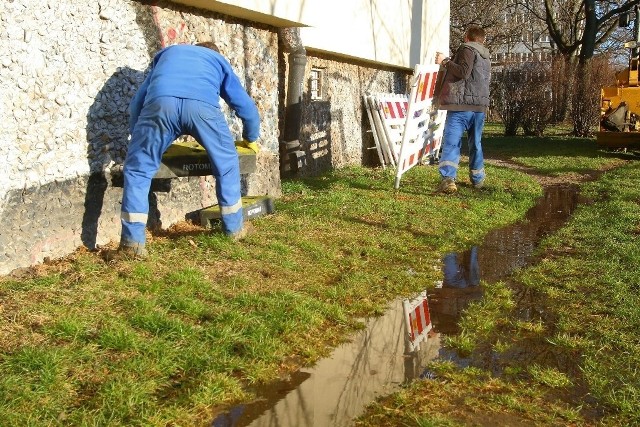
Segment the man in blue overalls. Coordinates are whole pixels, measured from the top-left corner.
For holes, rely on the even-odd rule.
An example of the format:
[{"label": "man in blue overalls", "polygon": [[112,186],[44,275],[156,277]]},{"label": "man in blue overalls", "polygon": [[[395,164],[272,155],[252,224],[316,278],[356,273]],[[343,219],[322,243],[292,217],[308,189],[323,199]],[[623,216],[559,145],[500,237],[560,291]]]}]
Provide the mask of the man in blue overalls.
[{"label": "man in blue overalls", "polygon": [[152,179],[160,166],[162,156],[174,140],[181,135],[191,135],[205,148],[211,163],[224,233],[234,239],[240,239],[246,234],[243,219],[239,162],[234,140],[219,104],[220,97],[235,111],[242,121],[244,146],[258,150],[256,142],[259,136],[259,115],[256,105],[244,88],[227,60],[219,53],[216,45],[210,41],[196,45],[176,45],[165,48],[156,54],[146,78],[133,98],[129,107],[131,139],[124,165],[124,184],[121,215],[122,230],[119,251],[140,258],[146,257],[145,232],[149,209],[148,196]]}]

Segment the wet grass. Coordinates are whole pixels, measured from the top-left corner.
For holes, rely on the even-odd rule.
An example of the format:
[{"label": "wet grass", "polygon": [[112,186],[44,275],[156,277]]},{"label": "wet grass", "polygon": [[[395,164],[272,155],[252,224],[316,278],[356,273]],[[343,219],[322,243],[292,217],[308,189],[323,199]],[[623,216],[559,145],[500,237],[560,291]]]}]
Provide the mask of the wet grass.
[{"label": "wet grass", "polygon": [[[332,348],[361,326],[359,318],[381,313],[393,298],[411,296],[438,281],[441,255],[479,243],[487,231],[519,220],[541,194],[541,188],[532,177],[512,169],[487,165],[489,184],[481,191],[473,190],[464,178],[455,196],[432,195],[438,180],[436,167],[418,167],[406,174],[399,192],[393,192],[393,172],[378,169],[348,168],[321,177],[283,182],[284,195],[276,204],[276,214],[253,221],[257,232],[240,244],[195,226],[174,227],[151,238],[151,258],[143,262],[125,261],[106,264],[98,254],[79,251],[68,259],[51,262],[18,277],[0,278],[0,418],[5,426],[42,425],[192,425],[209,422],[218,407],[249,398],[245,386],[271,380],[328,354]],[[451,384],[466,391],[471,407],[482,404],[485,412],[538,414],[549,419],[581,419],[576,407],[553,402],[558,412],[536,408],[536,403],[547,402],[547,389],[565,390],[574,378],[560,369],[540,363],[523,368],[508,367],[516,381],[494,377],[481,370],[460,370],[445,364],[437,365],[438,380],[417,383],[408,390],[419,403],[421,388],[433,386],[443,402],[456,396],[441,385]],[[633,384],[633,375],[622,380],[587,374],[604,370],[592,337],[578,332],[571,314],[570,307],[568,289],[546,285],[538,276],[568,273],[549,259],[550,271],[527,271],[521,281],[537,283],[537,289],[564,306],[556,315],[567,324],[552,335],[560,345],[584,351],[584,380],[597,398],[615,414],[627,414],[616,399],[633,400],[633,388],[620,388],[623,383]],[[474,320],[472,309],[464,329],[482,329],[482,339],[469,335],[466,350],[470,355],[494,339],[496,348],[509,353],[514,339],[505,335],[511,326],[504,316],[514,307],[509,286],[498,284],[476,308],[492,320]],[[487,141],[487,149],[503,150],[502,154],[545,166],[544,158],[571,156],[566,163],[566,169],[604,167],[617,160],[611,156],[593,154],[593,143],[566,140],[573,148],[568,151],[559,143],[544,145],[546,153],[521,144],[521,154],[511,154],[509,142]],[[418,405],[397,421],[411,425],[446,425],[460,420],[447,412],[427,414]],[[591,315],[617,319],[615,332],[631,334],[631,323],[615,316],[630,315],[633,307],[617,304],[614,314],[600,307]],[[528,336],[548,333],[545,323],[519,321],[516,333]],[[386,405],[381,404],[369,420],[384,419]],[[612,209],[634,215],[611,197]],[[632,375],[632,359],[617,362]],[[622,264],[636,259],[626,257],[609,253]],[[390,400],[409,404],[410,398],[397,395]],[[612,271],[608,280],[616,285],[621,279]],[[592,190],[594,198],[607,188],[596,187]],[[566,236],[553,244],[564,249]],[[613,346],[615,334],[610,331],[608,345]],[[606,294],[624,300],[622,293]],[[635,346],[615,348],[631,352]],[[619,174],[634,170],[626,166]]]},{"label": "wet grass", "polygon": [[[557,233],[547,238],[539,249],[541,261],[535,265],[517,272],[511,282],[487,284],[484,298],[468,307],[460,323],[461,333],[446,340],[447,345],[469,361],[472,367],[463,369],[443,360],[430,365],[434,379],[415,382],[401,391],[374,404],[359,422],[358,426],[493,425],[640,425],[640,337],[640,299],[639,295],[640,271],[640,162],[634,161],[607,172],[596,181],[581,184],[581,193],[589,202],[579,206],[568,224]],[[531,146],[524,155],[517,150],[522,141],[512,145],[501,138],[487,142],[488,148],[546,174],[562,173],[559,160],[567,155],[567,146],[553,150],[553,143],[534,142],[545,149],[535,157]],[[602,159],[595,150],[588,149],[583,158],[567,163],[566,173],[573,174],[577,165],[587,165]],[[573,139],[568,146],[577,150],[583,141]]]}]

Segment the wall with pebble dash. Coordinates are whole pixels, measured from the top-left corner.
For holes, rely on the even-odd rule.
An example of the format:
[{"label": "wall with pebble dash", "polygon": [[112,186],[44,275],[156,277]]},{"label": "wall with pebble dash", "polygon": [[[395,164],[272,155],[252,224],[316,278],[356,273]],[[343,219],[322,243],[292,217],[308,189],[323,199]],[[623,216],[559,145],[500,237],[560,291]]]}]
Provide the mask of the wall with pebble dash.
[{"label": "wall with pebble dash", "polygon": [[300,139],[305,153],[305,165],[300,171],[300,176],[313,176],[329,170],[351,165],[364,165],[375,166],[380,164],[374,142],[368,117],[362,101],[363,95],[371,93],[407,93],[410,73],[396,70],[386,67],[374,67],[370,64],[365,64],[315,52],[307,52],[306,75],[309,76],[312,68],[322,72],[322,94],[320,99],[311,99],[308,90],[303,99]]},{"label": "wall with pebble dash", "polygon": [[[0,274],[66,255],[83,246],[92,249],[119,240],[121,188],[112,186],[110,171],[122,165],[128,144],[128,103],[145,76],[146,68],[154,54],[162,47],[173,44],[215,40],[257,104],[261,115],[261,152],[258,157],[256,172],[243,177],[243,193],[252,195],[267,194],[278,198],[280,191],[278,150],[286,84],[286,59],[275,28],[164,1],[106,0],[2,0],[0,6],[0,202]],[[406,72],[347,62],[337,58],[310,55],[308,66],[324,67],[327,78],[326,98],[318,102],[305,99],[301,138],[310,160],[302,174],[313,174],[350,164],[375,164],[375,150],[365,149],[373,146],[361,100],[365,91],[390,91],[406,87]],[[186,218],[191,213],[216,203],[214,181],[210,176],[172,179],[170,192],[158,191],[150,193],[150,228],[168,226]],[[241,135],[241,122],[223,104],[232,132]]]}]

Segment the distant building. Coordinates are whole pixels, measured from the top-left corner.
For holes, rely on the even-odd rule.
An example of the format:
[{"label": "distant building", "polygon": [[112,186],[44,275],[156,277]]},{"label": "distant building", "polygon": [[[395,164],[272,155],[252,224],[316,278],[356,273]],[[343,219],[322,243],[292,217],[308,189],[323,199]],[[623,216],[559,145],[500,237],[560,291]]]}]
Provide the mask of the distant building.
[{"label": "distant building", "polygon": [[493,66],[500,67],[509,64],[516,64],[535,61],[550,62],[552,58],[553,47],[545,25],[535,18],[529,15],[521,8],[514,4],[505,11],[504,16],[504,26],[511,29],[503,42],[493,47],[491,59]]}]

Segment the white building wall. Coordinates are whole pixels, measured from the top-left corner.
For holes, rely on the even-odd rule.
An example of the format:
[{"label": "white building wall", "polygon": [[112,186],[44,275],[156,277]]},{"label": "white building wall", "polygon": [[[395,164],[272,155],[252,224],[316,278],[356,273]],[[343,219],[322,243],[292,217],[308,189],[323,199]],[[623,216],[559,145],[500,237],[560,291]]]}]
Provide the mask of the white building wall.
[{"label": "white building wall", "polygon": [[177,2],[263,22],[280,27],[299,26],[305,47],[319,51],[410,69],[423,60],[431,61],[436,51],[447,51],[449,38],[449,15],[450,9],[448,0],[298,0],[242,0],[224,1],[202,0],[177,0]]}]

